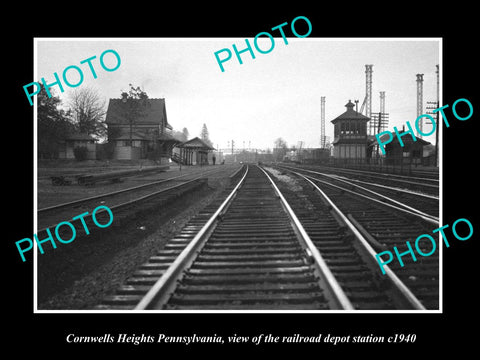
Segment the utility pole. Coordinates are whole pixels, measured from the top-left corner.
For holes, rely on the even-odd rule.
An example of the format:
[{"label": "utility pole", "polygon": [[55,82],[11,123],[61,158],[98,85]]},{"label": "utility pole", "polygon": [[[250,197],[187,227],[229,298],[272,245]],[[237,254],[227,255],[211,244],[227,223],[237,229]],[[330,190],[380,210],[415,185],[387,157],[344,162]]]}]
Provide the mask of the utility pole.
[{"label": "utility pole", "polygon": [[366,113],[365,115],[370,118],[371,117],[372,101],[372,81],[373,65],[365,65],[366,67],[366,72],[365,70],[366,76]]},{"label": "utility pole", "polygon": [[385,91],[380,91],[380,111],[381,113],[385,113]]},{"label": "utility pole", "polygon": [[326,136],[325,131],[325,96],[324,96],[322,97],[321,98],[321,148],[324,149],[326,145],[325,142],[326,142],[325,139]]},{"label": "utility pole", "polygon": [[[417,74],[417,104],[417,118],[423,114],[423,75],[425,74]],[[419,128],[417,133],[418,133],[417,137],[422,138],[421,132],[422,134],[423,132],[423,118],[421,118],[419,122]]]},{"label": "utility pole", "polygon": [[[432,116],[434,115],[432,111],[433,110],[438,109],[440,106],[439,91],[439,66],[437,63],[436,67],[437,81],[437,97],[436,101],[432,102],[427,102],[428,105],[434,105],[432,106],[427,106],[426,110],[430,110],[426,113]],[[440,126],[441,126],[439,122],[439,112],[438,110],[435,114],[435,118],[436,124],[431,124],[436,126],[436,131],[435,138],[436,136],[435,153],[435,166],[438,166],[438,156],[439,136]]]},{"label": "utility pole", "polygon": [[[371,118],[372,102],[372,75],[373,71],[372,69],[373,65],[365,65],[366,69],[365,74],[366,72],[366,92],[365,97],[360,110],[360,113],[362,113],[365,108],[365,116]],[[375,129],[373,125],[373,121],[370,121],[369,125],[367,125],[367,135],[374,135]]]},{"label": "utility pole", "polygon": [[389,115],[389,114],[385,112],[385,91],[380,91],[380,110],[378,122],[376,131],[374,135],[378,134],[386,129],[388,125]]}]

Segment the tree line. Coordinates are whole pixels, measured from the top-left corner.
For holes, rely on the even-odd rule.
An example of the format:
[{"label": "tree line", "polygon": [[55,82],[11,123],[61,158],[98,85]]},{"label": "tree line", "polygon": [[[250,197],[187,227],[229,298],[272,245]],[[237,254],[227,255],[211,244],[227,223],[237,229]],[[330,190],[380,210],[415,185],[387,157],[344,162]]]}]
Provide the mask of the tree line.
[{"label": "tree line", "polygon": [[[54,93],[50,98],[43,87],[37,95],[37,134],[38,158],[43,159],[57,159],[59,151],[67,136],[74,134],[85,134],[91,136],[96,142],[107,144],[109,134],[105,119],[107,111],[107,101],[101,97],[97,90],[87,87],[83,87],[75,90],[63,101]],[[121,95],[133,99],[148,99],[148,95],[142,90],[129,84],[130,88],[128,92],[121,90]],[[188,141],[190,135],[188,130],[185,126],[181,131],[172,129],[171,135],[180,142]],[[204,123],[199,137],[212,147],[207,128]],[[131,113],[125,116],[134,118],[139,115],[131,108]]]},{"label": "tree line", "polygon": [[106,102],[100,96],[96,90],[86,87],[72,91],[69,97],[63,102],[60,97],[54,94],[49,98],[46,91],[43,87],[37,95],[37,134],[38,154],[39,158],[48,159],[57,158],[60,147],[68,134],[86,134],[92,136],[93,139],[98,140],[105,138],[107,133],[107,127],[105,123],[106,107]]}]

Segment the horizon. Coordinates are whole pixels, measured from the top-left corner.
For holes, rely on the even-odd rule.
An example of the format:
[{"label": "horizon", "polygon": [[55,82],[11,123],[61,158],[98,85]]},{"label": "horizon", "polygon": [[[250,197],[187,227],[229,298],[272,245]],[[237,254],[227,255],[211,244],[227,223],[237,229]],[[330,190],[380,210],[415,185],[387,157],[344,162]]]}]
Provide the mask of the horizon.
[{"label": "horizon", "polygon": [[[379,111],[379,91],[385,91],[385,110],[389,115],[388,131],[399,128],[407,121],[414,122],[416,118],[416,73],[424,73],[423,98],[425,114],[428,101],[437,101],[436,64],[440,65],[440,80],[442,75],[441,50],[441,38],[390,39],[386,38],[303,38],[288,38],[289,45],[282,45],[282,38],[275,38],[275,50],[265,55],[257,54],[253,60],[247,52],[242,54],[243,65],[232,60],[225,64],[225,72],[220,71],[214,55],[215,51],[244,43],[243,38],[155,38],[63,39],[35,38],[35,79],[45,78],[47,83],[52,83],[53,73],[61,74],[67,66],[78,65],[84,72],[84,82],[77,88],[88,87],[97,90],[103,99],[120,98],[122,90],[128,89],[128,84],[139,86],[152,98],[165,98],[168,123],[177,131],[187,128],[191,138],[199,136],[204,122],[209,130],[210,139],[216,148],[229,149],[233,139],[237,148],[273,149],[275,138],[283,138],[290,148],[303,142],[303,148],[320,148],[320,97],[326,97],[325,116],[326,135],[333,142],[333,126],[330,121],[345,111],[344,105],[350,100],[362,103],[365,96],[365,64],[373,64],[372,113]],[[113,49],[121,55],[121,65],[113,72],[99,71],[100,67],[96,62],[97,78],[93,79],[86,64],[79,65],[82,60],[99,55],[107,49]],[[56,95],[64,101],[74,89],[65,86],[63,94],[54,86]],[[435,144],[435,134],[423,139]]]}]

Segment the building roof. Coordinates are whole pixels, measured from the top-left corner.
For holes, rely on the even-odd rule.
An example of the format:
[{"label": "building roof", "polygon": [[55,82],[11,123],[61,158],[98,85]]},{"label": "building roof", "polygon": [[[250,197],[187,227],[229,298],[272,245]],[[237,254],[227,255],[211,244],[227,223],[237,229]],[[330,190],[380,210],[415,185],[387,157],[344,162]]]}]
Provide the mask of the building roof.
[{"label": "building roof", "polygon": [[[405,135],[401,137],[403,144],[404,142],[404,147],[412,144],[416,142],[424,146],[428,145],[432,144],[431,143],[422,139],[423,138],[416,137],[416,141],[413,141],[413,139],[411,135]],[[400,146],[400,144],[397,137],[395,132],[389,132],[392,136],[392,140],[391,142],[386,144],[386,146],[391,145]],[[387,134],[384,134],[379,137],[383,144],[383,142],[388,140],[391,137]],[[373,140],[372,145],[377,143],[377,140],[376,135]],[[401,130],[403,131],[399,131],[399,134],[401,134],[405,132],[405,131]]]},{"label": "building roof", "polygon": [[352,100],[349,100],[345,107],[347,107],[347,111],[337,117],[330,122],[334,124],[339,120],[360,120],[369,121],[370,119],[369,117],[365,116],[358,112],[352,109],[356,106],[350,101]]},{"label": "building roof", "polygon": [[141,125],[163,125],[163,126],[171,129],[171,127],[168,123],[165,104],[165,99],[162,98],[158,99],[148,99],[144,100],[136,99],[129,99],[127,103],[125,103],[120,99],[110,99],[105,120],[107,124],[130,125],[130,119],[128,119],[128,104],[134,102],[138,104],[141,115],[136,116],[133,123]]},{"label": "building roof", "polygon": [[162,133],[158,136],[158,140],[164,142],[181,142],[175,138],[171,135],[167,133]]},{"label": "building roof", "polygon": [[215,150],[215,149],[204,142],[204,141],[197,137],[177,145],[177,147],[194,149],[201,150]]},{"label": "building roof", "polygon": [[[168,133],[152,134],[152,132],[141,128],[134,128],[132,132],[131,139],[134,140],[147,140],[151,141],[154,140],[162,142],[171,142],[176,143],[181,142],[176,139]],[[128,128],[120,128],[118,132],[113,138],[113,136],[109,137],[113,140],[130,140],[130,133]]]}]

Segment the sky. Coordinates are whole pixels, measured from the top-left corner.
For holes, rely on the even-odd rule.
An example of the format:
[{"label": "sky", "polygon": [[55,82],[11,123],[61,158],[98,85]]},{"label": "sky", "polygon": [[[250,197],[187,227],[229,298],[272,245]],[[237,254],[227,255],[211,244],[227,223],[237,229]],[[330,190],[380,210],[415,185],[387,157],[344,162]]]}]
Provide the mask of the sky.
[{"label": "sky", "polygon": [[[365,96],[365,64],[373,64],[372,89],[372,112],[378,112],[380,105],[379,91],[385,91],[385,110],[389,115],[389,131],[396,125],[400,130],[407,120],[413,125],[416,118],[416,73],[424,74],[424,103],[437,100],[437,88],[436,65],[441,64],[441,40],[437,38],[374,39],[322,38],[287,38],[288,46],[281,37],[275,39],[273,50],[266,54],[258,53],[253,44],[253,39],[249,39],[255,55],[254,60],[248,51],[241,54],[243,64],[239,64],[233,51],[232,43],[240,50],[246,47],[245,38],[147,38],[106,39],[102,38],[36,38],[35,79],[45,78],[46,83],[54,82],[54,71],[61,78],[65,68],[74,64],[82,69],[85,78],[78,88],[85,87],[96,89],[103,99],[120,98],[121,90],[129,90],[129,84],[143,88],[150,98],[165,98],[168,121],[175,130],[189,129],[190,137],[199,136],[205,122],[214,146],[223,149],[231,147],[231,140],[235,141],[235,148],[273,149],[275,139],[282,137],[290,146],[302,141],[304,147],[319,148],[321,135],[320,97],[325,96],[325,116],[326,134],[333,142],[333,126],[330,121],[345,111],[348,100],[359,100],[359,108]],[[121,63],[117,70],[110,72],[103,70],[99,62],[100,54],[111,49],[119,54]],[[227,47],[233,54],[230,60],[223,63],[225,71],[221,71],[213,53]],[[74,89],[65,85],[63,94],[57,86],[51,87],[65,102]],[[87,64],[79,62],[96,55],[92,62],[97,75],[95,80]],[[269,38],[262,37],[258,43],[260,49],[268,49],[271,45]],[[110,52],[104,58],[107,67],[115,66],[116,60]],[[68,70],[68,78],[71,83],[77,82],[75,70]],[[435,143],[433,135],[423,139]],[[425,125],[424,132],[432,128]]]}]

